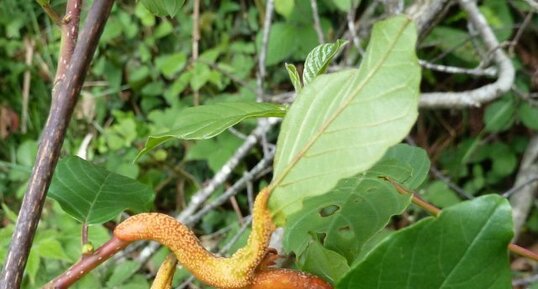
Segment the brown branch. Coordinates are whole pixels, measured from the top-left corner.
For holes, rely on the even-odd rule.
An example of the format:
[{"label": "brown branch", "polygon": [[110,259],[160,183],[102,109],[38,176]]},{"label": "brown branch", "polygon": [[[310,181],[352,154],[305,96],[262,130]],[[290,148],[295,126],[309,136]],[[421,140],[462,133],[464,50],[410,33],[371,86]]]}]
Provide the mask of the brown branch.
[{"label": "brown branch", "polygon": [[88,14],[82,36],[75,49],[72,62],[69,66],[66,74],[66,78],[57,89],[57,101],[52,103],[50,112],[42,134],[37,156],[19,214],[16,226],[5,261],[0,281],[0,289],[15,289],[20,288],[24,269],[35,232],[41,213],[46,193],[51,181],[53,172],[58,159],[69,122],[91,60],[96,49],[98,41],[115,0],[100,0],[94,1],[92,7]]},{"label": "brown branch", "polygon": [[57,97],[55,92],[65,78],[78,38],[81,8],[82,4],[82,0],[69,0],[66,5],[66,10],[65,15],[61,21],[60,25],[61,27],[61,39],[59,56],[53,89],[53,101],[55,101]]}]

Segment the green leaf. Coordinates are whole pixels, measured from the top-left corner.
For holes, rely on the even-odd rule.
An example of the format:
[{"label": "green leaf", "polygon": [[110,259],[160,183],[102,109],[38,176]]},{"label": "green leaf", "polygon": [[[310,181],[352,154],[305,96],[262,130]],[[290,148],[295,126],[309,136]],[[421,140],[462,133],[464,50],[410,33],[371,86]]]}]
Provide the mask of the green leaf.
[{"label": "green leaf", "polygon": [[116,266],[112,274],[107,282],[107,286],[110,287],[118,286],[120,285],[127,280],[140,269],[140,265],[138,262],[130,261],[126,261],[121,264],[121,266]]},{"label": "green leaf", "polygon": [[285,218],[300,209],[302,201],[305,197],[319,195],[328,191],[341,179],[352,176],[369,168],[383,156],[387,149],[397,143],[408,134],[417,117],[420,75],[420,70],[415,53],[416,31],[414,24],[405,17],[401,16],[382,21],[375,25],[368,50],[359,70],[350,70],[317,77],[312,83],[304,88],[290,109],[283,123],[277,146],[274,167],[274,177],[271,185],[272,193],[269,206],[278,224],[282,224]]},{"label": "green leaf", "polygon": [[342,50],[343,46],[347,44],[348,41],[338,39],[335,43],[330,43],[322,44],[314,48],[308,55],[305,61],[303,73],[303,80],[304,86],[308,84],[319,75],[323,74],[334,57]]},{"label": "green leaf", "polygon": [[140,2],[153,14],[159,16],[175,16],[180,9],[184,4],[186,0],[141,0]]},{"label": "green leaf", "polygon": [[137,211],[146,211],[151,204],[155,193],[148,186],[137,181],[109,171],[77,157],[68,157],[61,160],[56,169],[52,183],[50,187],[48,196],[56,200],[66,212],[79,221],[89,224],[94,224],[103,223],[114,218],[122,211],[126,209],[131,209]]},{"label": "green leaf", "polygon": [[390,183],[380,178],[382,176],[389,176],[409,188],[414,189],[419,186],[426,177],[429,169],[429,161],[426,153],[422,149],[401,144],[390,149],[381,161],[365,173],[349,178],[341,180],[336,187],[326,194],[306,199],[303,204],[303,208],[289,217],[284,238],[284,247],[289,250],[301,255],[313,236],[324,235],[322,243],[325,247],[338,253],[346,258],[350,264],[355,260],[360,253],[363,246],[372,236],[384,228],[393,215],[401,214],[410,203],[410,197],[399,194]]},{"label": "green leaf", "polygon": [[293,11],[295,4],[295,0],[275,0],[274,3],[275,8],[276,12],[287,18],[288,17],[290,16]]},{"label": "green leaf", "polygon": [[489,289],[511,289],[511,274],[508,257],[507,247],[513,235],[511,210],[507,200],[497,195],[487,195],[443,210],[438,218],[427,218],[410,227],[393,234],[372,251],[363,262],[354,267],[337,285],[337,289],[399,288],[404,289],[454,289],[458,288]]},{"label": "green leaf", "polygon": [[520,106],[518,113],[519,118],[524,125],[529,128],[536,130],[538,130],[538,108],[531,106],[529,103],[525,102]]},{"label": "green leaf", "polygon": [[345,273],[349,271],[349,266],[345,258],[339,254],[324,247],[317,241],[312,241],[303,254],[298,259],[298,264],[303,271],[309,272],[330,281],[332,283],[334,283],[342,277]]},{"label": "green leaf", "polygon": [[182,70],[185,66],[187,62],[187,57],[185,53],[180,52],[175,54],[165,55],[159,56],[155,61],[156,66],[166,78],[171,79],[175,76],[175,74]]},{"label": "green leaf", "polygon": [[143,150],[138,154],[137,159],[142,155],[159,145],[169,140],[174,139],[198,140],[211,138],[221,133],[225,130],[248,118],[271,117],[283,117],[287,111],[284,106],[267,103],[245,102],[231,102],[227,103],[219,103],[211,105],[198,106],[185,109],[178,115],[172,130],[165,133],[150,136],[147,141]]},{"label": "green leaf", "polygon": [[513,122],[515,113],[515,104],[512,98],[501,98],[488,106],[485,111],[484,118],[485,127],[485,131],[490,132],[500,132],[510,128]]},{"label": "green leaf", "polygon": [[301,80],[296,67],[292,64],[286,64],[288,63],[285,64],[286,70],[287,70],[291,81],[294,87],[296,93],[299,93],[302,89],[302,85]]},{"label": "green leaf", "polygon": [[70,260],[62,247],[61,243],[57,240],[52,238],[48,238],[39,241],[35,246],[35,248],[33,248],[40,257],[47,259]]},{"label": "green leaf", "polygon": [[244,142],[241,139],[229,133],[225,132],[220,135],[212,139],[199,141],[188,149],[185,159],[188,160],[206,160],[210,168],[215,172],[222,168],[222,167],[236,151],[239,146]]},{"label": "green leaf", "polygon": [[40,258],[38,254],[34,251],[32,250],[29,255],[26,266],[25,273],[28,277],[31,285],[35,286],[36,278],[38,272],[40,267]]},{"label": "green leaf", "polygon": [[423,196],[424,199],[438,207],[443,208],[456,204],[462,201],[460,199],[456,194],[456,193],[449,188],[447,184],[441,181],[434,181],[424,190],[425,192]]}]

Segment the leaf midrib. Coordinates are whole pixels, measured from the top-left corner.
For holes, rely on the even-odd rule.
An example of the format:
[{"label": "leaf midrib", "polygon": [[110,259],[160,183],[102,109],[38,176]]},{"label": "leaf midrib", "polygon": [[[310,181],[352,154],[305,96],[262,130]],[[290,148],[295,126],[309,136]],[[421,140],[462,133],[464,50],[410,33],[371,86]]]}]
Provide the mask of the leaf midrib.
[{"label": "leaf midrib", "polygon": [[[317,140],[325,131],[330,124],[336,119],[355,97],[352,96],[359,92],[378,71],[386,61],[387,57],[391,54],[395,45],[399,40],[403,34],[402,32],[405,30],[410,23],[408,20],[407,23],[401,27],[397,37],[395,39],[391,44],[390,47],[384,55],[382,59],[367,76],[361,84],[350,94],[351,96],[341,104],[339,108],[335,112],[333,116],[329,119],[322,125],[320,130],[314,136],[296,156],[292,160],[289,165],[285,167],[281,175],[273,182],[268,186],[269,191],[273,191],[277,187],[278,187],[291,170],[296,164],[313,145]],[[361,71],[357,71],[358,74]]]},{"label": "leaf midrib", "polygon": [[90,206],[88,209],[88,213],[85,218],[84,223],[88,223],[88,221],[92,212],[94,206],[97,202],[97,200],[102,192],[104,187],[107,183],[107,181],[112,174],[110,174],[110,173],[106,175],[103,181],[100,185],[95,197],[90,204]]}]

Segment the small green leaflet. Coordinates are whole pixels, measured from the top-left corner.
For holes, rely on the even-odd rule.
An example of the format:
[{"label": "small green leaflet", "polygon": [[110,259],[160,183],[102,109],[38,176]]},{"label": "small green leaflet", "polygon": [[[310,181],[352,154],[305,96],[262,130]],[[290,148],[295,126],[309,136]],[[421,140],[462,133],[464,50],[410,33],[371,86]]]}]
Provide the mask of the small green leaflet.
[{"label": "small green leaflet", "polygon": [[296,65],[286,63],[285,65],[286,69],[287,70],[291,81],[294,87],[296,93],[299,93],[302,89],[302,85],[300,77],[296,67],[294,66]]},{"label": "small green leaflet", "polygon": [[186,0],[140,0],[143,5],[153,14],[159,16],[170,16],[172,17],[176,15],[179,10],[184,4]]},{"label": "small green leaflet", "polygon": [[342,49],[346,45],[348,41],[338,39],[335,43],[330,43],[322,44],[314,48],[308,55],[305,61],[303,73],[303,81],[304,85],[309,84],[315,77],[324,73],[332,60]]},{"label": "small green leaflet", "polygon": [[200,106],[187,108],[181,111],[176,119],[175,124],[171,125],[171,131],[165,133],[149,136],[145,146],[136,157],[137,159],[144,154],[161,144],[172,139],[197,140],[212,138],[227,129],[246,119],[252,118],[269,117],[283,117],[286,112],[286,106],[267,103],[245,102],[223,102],[218,104]]},{"label": "small green leaflet", "polygon": [[103,168],[77,157],[68,157],[63,159],[58,163],[48,195],[59,203],[63,210],[76,219],[87,224],[100,224],[115,218],[119,213],[126,209],[131,209],[138,212],[147,211],[150,207],[155,194],[150,187],[135,180],[109,171]]},{"label": "small green leaflet", "polygon": [[337,285],[336,289],[367,289],[388,288],[411,289],[512,289],[507,247],[513,235],[512,216],[508,201],[497,195],[487,195],[443,210],[438,218],[429,217],[408,228],[401,230],[389,236],[366,257],[364,261],[356,265]]}]

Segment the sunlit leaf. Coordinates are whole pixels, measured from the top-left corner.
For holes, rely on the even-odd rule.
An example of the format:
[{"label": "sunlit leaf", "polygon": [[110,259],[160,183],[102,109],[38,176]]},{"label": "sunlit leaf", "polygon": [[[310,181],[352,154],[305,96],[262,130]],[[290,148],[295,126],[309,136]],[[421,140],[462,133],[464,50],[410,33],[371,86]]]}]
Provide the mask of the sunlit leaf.
[{"label": "sunlit leaf", "polygon": [[192,107],[182,110],[178,115],[174,124],[170,124],[171,131],[164,133],[150,136],[147,141],[143,150],[141,150],[137,157],[138,158],[145,153],[159,145],[171,139],[179,139],[198,140],[211,138],[221,133],[225,130],[248,118],[271,117],[283,117],[287,111],[284,106],[268,103],[244,102],[224,102],[215,104]]},{"label": "sunlit leaf", "polygon": [[270,209],[276,217],[277,223],[282,224],[286,216],[300,209],[302,201],[305,197],[318,195],[326,192],[333,187],[339,179],[352,176],[369,168],[381,158],[389,147],[399,142],[409,131],[417,118],[420,71],[415,53],[416,29],[412,22],[405,17],[401,16],[382,21],[375,25],[366,56],[358,70],[354,69],[327,75],[321,75],[303,89],[284,120],[278,141],[274,167],[274,177],[270,187],[273,191],[270,201]]}]

